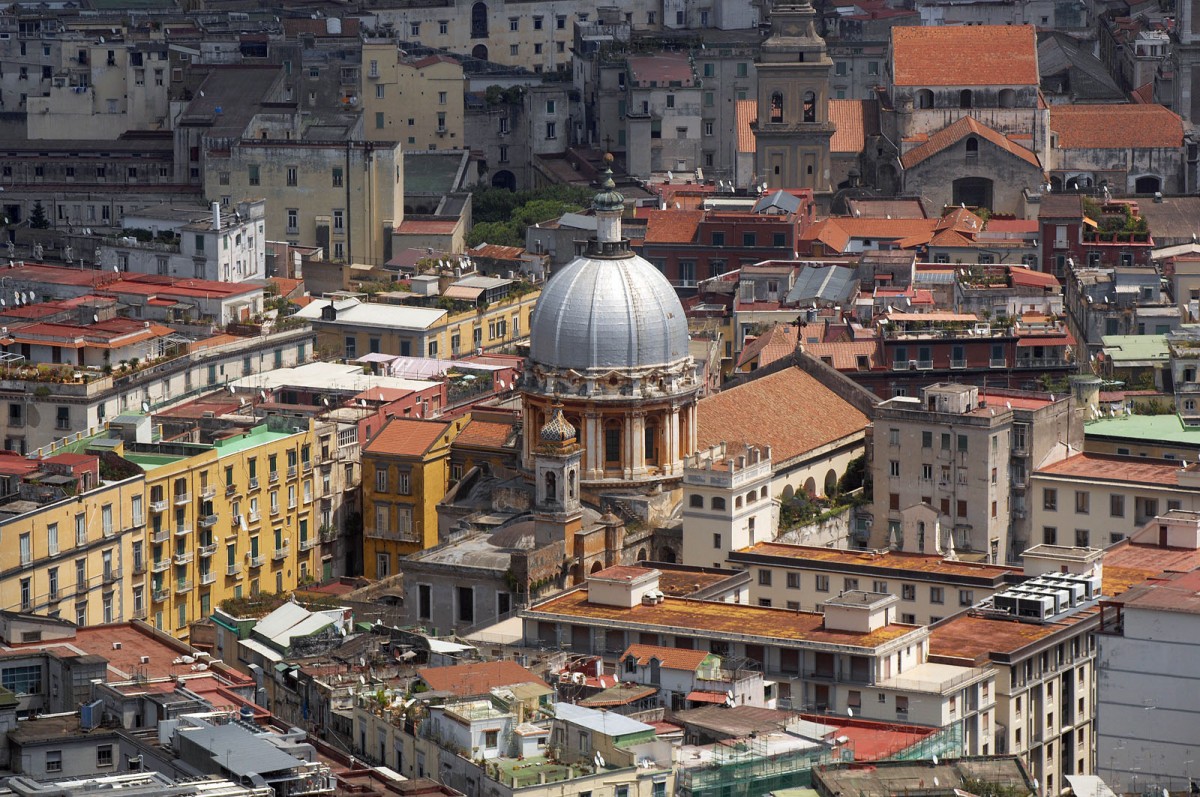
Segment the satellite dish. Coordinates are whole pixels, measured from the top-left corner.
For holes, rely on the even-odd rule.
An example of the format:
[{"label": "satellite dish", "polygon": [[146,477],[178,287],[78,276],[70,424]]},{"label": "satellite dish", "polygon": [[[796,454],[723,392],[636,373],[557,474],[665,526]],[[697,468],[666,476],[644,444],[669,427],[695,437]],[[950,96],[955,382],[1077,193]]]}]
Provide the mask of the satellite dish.
[{"label": "satellite dish", "polygon": [[855,717],[854,716],[853,708],[848,707],[847,710],[847,715],[851,718]]},{"label": "satellite dish", "polygon": [[935,786],[940,786],[940,782],[936,775],[933,779],[933,781]]},{"label": "satellite dish", "polygon": [[98,323],[99,319],[98,318],[98,314],[93,314],[93,321],[94,323]]},{"label": "satellite dish", "polygon": [[243,396],[239,401],[239,406],[244,407],[247,403],[245,398]]},{"label": "satellite dish", "polygon": [[667,174],[668,178],[669,181],[673,181],[673,172],[669,170],[668,170]]},{"label": "satellite dish", "polygon": [[263,402],[267,400],[267,395],[265,391],[266,390],[260,390],[260,398]]},{"label": "satellite dish", "polygon": [[359,678],[360,684],[364,685],[366,684],[366,680],[364,676],[360,673]]},{"label": "satellite dish", "polygon": [[322,400],[323,403],[326,407],[330,406],[330,402],[328,397],[323,397]]},{"label": "satellite dish", "polygon": [[150,403],[144,399],[141,403],[141,407],[143,412],[150,412]]},{"label": "satellite dish", "polygon": [[932,754],[932,762],[935,766],[939,764],[938,758],[936,754]]},{"label": "satellite dish", "polygon": [[226,386],[228,391],[232,396],[235,392],[235,388],[234,385],[230,384]]}]

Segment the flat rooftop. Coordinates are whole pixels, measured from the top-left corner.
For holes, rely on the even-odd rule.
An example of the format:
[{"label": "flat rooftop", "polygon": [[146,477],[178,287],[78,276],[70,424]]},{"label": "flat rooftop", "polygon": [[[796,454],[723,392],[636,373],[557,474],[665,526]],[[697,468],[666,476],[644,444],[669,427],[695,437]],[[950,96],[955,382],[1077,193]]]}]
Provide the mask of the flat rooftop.
[{"label": "flat rooftop", "polygon": [[1022,568],[951,560],[935,555],[896,551],[873,552],[845,550],[771,542],[762,542],[735,552],[732,558],[753,557],[765,557],[799,565],[823,566],[834,565],[849,567],[877,568],[895,572],[898,577],[906,570],[916,574],[976,578],[998,583],[1008,575],[1022,573]]},{"label": "flat rooftop", "polygon": [[1037,469],[1035,475],[1055,476],[1113,483],[1134,483],[1173,488],[1179,488],[1180,464],[1167,461],[1122,456],[1081,453],[1072,456],[1051,465]]},{"label": "flat rooftop", "polygon": [[1084,426],[1085,438],[1128,440],[1132,442],[1148,443],[1158,442],[1174,446],[1194,446],[1200,450],[1200,427],[1184,425],[1175,413],[1165,415],[1124,415],[1113,418],[1104,418],[1087,422]]},{"label": "flat rooftop", "polygon": [[576,618],[625,623],[657,629],[667,628],[713,635],[727,634],[756,636],[766,639],[820,643],[867,648],[874,648],[921,630],[910,625],[890,624],[867,633],[825,629],[823,614],[748,605],[670,597],[653,606],[640,604],[631,608],[589,603],[587,587],[580,587],[531,607],[525,614],[537,616],[550,615],[565,619]]},{"label": "flat rooftop", "polygon": [[249,449],[299,434],[295,432],[272,430],[264,424],[238,434],[214,441],[214,446],[218,452],[218,456],[228,456]]}]

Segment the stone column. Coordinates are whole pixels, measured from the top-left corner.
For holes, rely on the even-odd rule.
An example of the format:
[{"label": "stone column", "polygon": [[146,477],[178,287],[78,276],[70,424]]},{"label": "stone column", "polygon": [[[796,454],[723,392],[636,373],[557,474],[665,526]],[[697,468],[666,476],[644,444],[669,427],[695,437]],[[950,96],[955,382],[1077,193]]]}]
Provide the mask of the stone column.
[{"label": "stone column", "polygon": [[646,466],[644,438],[645,434],[645,411],[637,410],[631,414],[630,423],[632,443],[631,456],[629,460],[632,464],[632,472],[635,477],[645,475],[647,470]]},{"label": "stone column", "polygon": [[594,411],[589,410],[585,416],[585,431],[582,443],[585,447],[584,473],[587,479],[596,479],[601,477],[604,440],[600,416]]},{"label": "stone column", "polygon": [[664,460],[664,472],[670,475],[677,475],[680,471],[680,414],[678,406],[672,406],[667,421],[667,448]]}]

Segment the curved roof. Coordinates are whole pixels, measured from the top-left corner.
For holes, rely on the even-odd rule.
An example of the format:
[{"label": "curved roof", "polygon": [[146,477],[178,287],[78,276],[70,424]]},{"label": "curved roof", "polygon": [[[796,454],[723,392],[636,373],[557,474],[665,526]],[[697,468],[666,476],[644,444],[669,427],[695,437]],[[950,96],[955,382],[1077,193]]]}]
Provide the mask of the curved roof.
[{"label": "curved roof", "polygon": [[633,255],[615,259],[585,257],[577,258],[552,276],[540,296],[531,319],[530,360],[551,367],[577,370],[635,368],[672,363],[688,357],[688,330],[683,308],[671,284],[657,269],[644,259]]}]

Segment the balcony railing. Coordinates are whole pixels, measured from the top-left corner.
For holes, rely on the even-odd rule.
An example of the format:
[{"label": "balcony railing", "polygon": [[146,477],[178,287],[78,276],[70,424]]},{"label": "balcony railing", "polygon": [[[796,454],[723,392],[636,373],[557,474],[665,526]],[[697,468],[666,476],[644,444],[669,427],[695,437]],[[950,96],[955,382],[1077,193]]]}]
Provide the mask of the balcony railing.
[{"label": "balcony railing", "polygon": [[218,515],[216,513],[202,516],[199,520],[199,526],[202,528],[211,528],[216,525],[219,519]]},{"label": "balcony railing", "polygon": [[248,563],[251,568],[258,568],[262,566],[264,562],[264,557],[260,555],[261,556],[253,556],[248,559]]},{"label": "balcony railing", "polygon": [[239,563],[235,563],[227,565],[226,572],[227,576],[231,576],[230,577],[239,575],[242,571],[242,567]]},{"label": "balcony railing", "polygon": [[304,460],[302,463],[302,467],[305,472],[311,471],[313,467],[313,464],[311,460]]},{"label": "balcony railing", "polygon": [[168,558],[156,560],[152,563],[152,572],[157,573],[167,570],[171,564],[171,560]]},{"label": "balcony railing", "polygon": [[210,500],[216,496],[216,490],[215,486],[210,485],[202,488],[200,495],[203,500]]},{"label": "balcony railing", "polygon": [[176,594],[185,594],[189,592],[193,589],[193,582],[189,580],[185,580],[183,581],[176,581],[175,588]]},{"label": "balcony railing", "polygon": [[157,603],[165,602],[168,598],[170,594],[169,590],[165,588],[152,590],[152,600]]},{"label": "balcony railing", "polygon": [[200,557],[207,558],[213,556],[216,552],[217,548],[217,544],[210,544],[206,545],[201,545],[198,550],[198,554]]},{"label": "balcony railing", "polygon": [[144,607],[136,608],[132,611],[131,615],[132,619],[141,620],[146,620],[148,616],[148,610]]},{"label": "balcony railing", "polygon": [[225,490],[226,496],[231,496],[236,494],[237,490],[236,484],[227,484]]},{"label": "balcony railing", "polygon": [[131,523],[131,528],[139,528],[145,526],[145,518],[144,514],[136,514],[132,516]]},{"label": "balcony railing", "polygon": [[272,557],[274,561],[280,561],[288,557],[290,553],[290,546],[286,544],[282,547],[274,549]]},{"label": "balcony railing", "polygon": [[149,506],[152,512],[160,513],[165,511],[168,506],[168,502],[166,500],[150,501]]},{"label": "balcony railing", "polygon": [[174,503],[178,506],[185,505],[191,502],[191,496],[189,492],[175,493]]},{"label": "balcony railing", "polygon": [[297,466],[292,465],[287,468],[287,478],[292,479],[297,476]]},{"label": "balcony railing", "polygon": [[184,523],[177,525],[174,531],[175,535],[181,537],[185,536],[191,533],[192,529],[191,525],[187,523]]},{"label": "balcony railing", "polygon": [[200,573],[200,585],[209,585],[214,583],[216,577],[214,572],[210,571],[208,572]]},{"label": "balcony railing", "polygon": [[969,362],[965,359],[958,359],[952,358],[950,361],[950,369],[965,369]]},{"label": "balcony railing", "polygon": [[140,575],[144,573],[146,569],[146,564],[144,559],[135,559],[132,568],[132,575]]},{"label": "balcony railing", "polygon": [[109,568],[102,573],[102,582],[105,584],[111,584],[121,578],[121,568]]},{"label": "balcony railing", "polygon": [[279,479],[279,474],[278,470],[274,470],[269,473],[269,483],[276,483]]},{"label": "balcony railing", "polygon": [[260,485],[258,477],[254,477],[249,480],[248,486],[250,490],[257,490]]},{"label": "balcony railing", "polygon": [[151,533],[151,540],[155,543],[162,543],[167,541],[170,537],[171,533],[169,529],[165,528],[161,528]]},{"label": "balcony railing", "polygon": [[1007,368],[1007,358],[990,358],[989,362],[990,368]]},{"label": "balcony railing", "polygon": [[174,555],[173,560],[176,565],[185,565],[193,561],[194,556],[191,551],[186,551],[184,552],[179,552]]},{"label": "balcony railing", "polygon": [[316,537],[311,537],[300,541],[299,548],[302,551],[307,551],[315,548],[319,541]]}]

